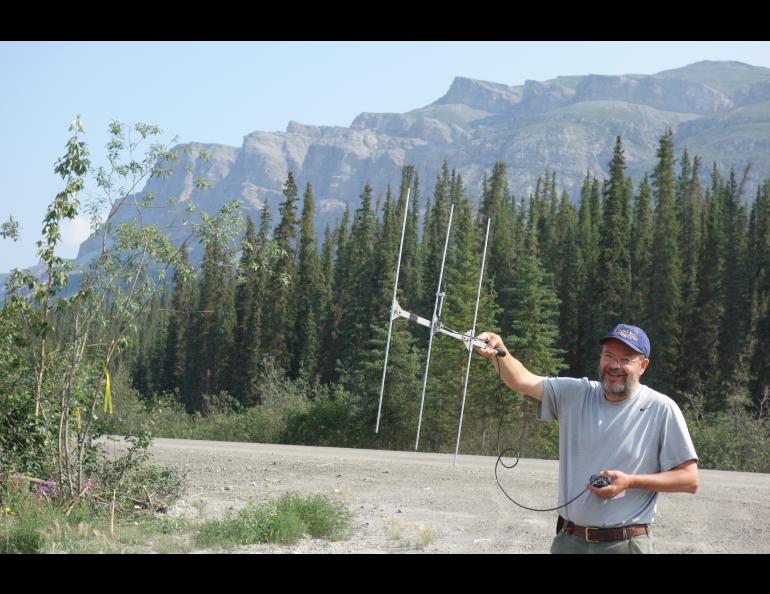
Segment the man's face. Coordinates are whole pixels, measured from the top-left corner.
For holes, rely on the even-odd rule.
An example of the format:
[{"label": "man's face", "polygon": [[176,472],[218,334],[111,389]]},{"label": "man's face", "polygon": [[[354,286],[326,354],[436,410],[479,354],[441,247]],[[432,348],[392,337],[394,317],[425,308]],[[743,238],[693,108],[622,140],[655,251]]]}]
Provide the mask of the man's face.
[{"label": "man's face", "polygon": [[622,342],[614,339],[609,339],[603,344],[597,371],[598,376],[606,394],[610,396],[615,396],[621,399],[631,396],[639,385],[639,379],[646,369],[649,363],[648,359]]}]

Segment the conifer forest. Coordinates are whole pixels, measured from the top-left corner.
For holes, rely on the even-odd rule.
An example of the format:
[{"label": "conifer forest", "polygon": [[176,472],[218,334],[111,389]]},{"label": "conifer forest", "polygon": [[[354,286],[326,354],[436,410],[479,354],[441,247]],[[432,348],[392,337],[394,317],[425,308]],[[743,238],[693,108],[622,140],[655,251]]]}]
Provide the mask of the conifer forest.
[{"label": "conifer forest", "polygon": [[[717,163],[703,163],[692,146],[675,156],[670,129],[660,139],[654,168],[637,181],[627,177],[622,138],[617,138],[607,180],[586,174],[577,199],[559,187],[559,172],[545,168],[531,195],[515,195],[508,189],[507,164],[499,161],[485,175],[481,189],[465,187],[462,177],[444,163],[435,179],[420,179],[409,165],[391,187],[361,187],[360,205],[319,237],[314,229],[315,200],[311,183],[299,188],[290,172],[285,182],[278,220],[272,220],[266,206],[258,220],[242,220],[237,234],[202,234],[203,257],[199,266],[188,265],[188,245],[171,252],[169,274],[133,313],[110,358],[94,360],[89,372],[99,395],[91,405],[105,431],[128,432],[141,417],[157,436],[210,438],[369,448],[414,449],[429,330],[400,318],[394,321],[379,433],[374,432],[403,216],[406,222],[397,298],[403,308],[429,319],[433,310],[451,204],[455,208],[444,269],[442,323],[466,333],[472,326],[486,221],[491,224],[476,332],[499,332],[511,353],[536,374],[596,378],[600,337],[620,321],[642,327],[651,338],[651,362],[641,382],[673,398],[684,412],[703,467],[770,472],[770,180],[748,182],[751,168],[721,174]],[[491,455],[506,447],[518,448],[522,456],[552,458],[558,455],[558,425],[535,420],[535,402],[500,385],[492,361],[473,355],[463,425],[461,453]],[[454,452],[468,354],[462,343],[439,334],[434,337],[420,439],[420,451]],[[65,336],[83,321],[70,309],[57,314],[51,302],[51,336]],[[110,374],[115,415],[101,414],[106,372]],[[24,384],[6,375],[0,389],[21,390]],[[15,318],[10,299],[4,307],[7,329]],[[12,346],[0,342],[0,354],[10,361]],[[121,305],[108,297],[99,307],[110,309]]]}]

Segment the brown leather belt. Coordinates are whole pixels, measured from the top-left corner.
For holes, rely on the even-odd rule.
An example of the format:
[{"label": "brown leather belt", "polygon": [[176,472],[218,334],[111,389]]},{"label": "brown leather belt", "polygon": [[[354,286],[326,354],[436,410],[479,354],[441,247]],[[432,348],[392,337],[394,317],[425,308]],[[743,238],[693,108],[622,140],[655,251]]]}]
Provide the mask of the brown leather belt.
[{"label": "brown leather belt", "polygon": [[589,543],[594,543],[610,541],[623,540],[648,533],[648,528],[647,524],[638,524],[612,528],[605,528],[583,527],[575,524],[560,517],[560,523],[563,523],[562,529],[567,533],[583,539]]}]

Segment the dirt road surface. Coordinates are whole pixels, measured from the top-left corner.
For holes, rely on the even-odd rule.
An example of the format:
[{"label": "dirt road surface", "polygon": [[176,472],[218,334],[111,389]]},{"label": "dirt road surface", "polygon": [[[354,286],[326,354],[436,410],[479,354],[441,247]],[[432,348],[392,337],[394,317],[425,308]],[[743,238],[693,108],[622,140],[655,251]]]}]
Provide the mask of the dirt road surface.
[{"label": "dirt road surface", "polygon": [[[223,516],[227,511],[241,509],[249,499],[259,502],[291,492],[304,496],[320,494],[345,504],[354,514],[352,535],[345,541],[332,542],[307,538],[294,545],[255,545],[235,549],[240,553],[547,553],[554,533],[556,512],[539,513],[522,510],[507,500],[494,480],[495,457],[460,455],[455,466],[453,455],[424,453],[168,439],[155,438],[151,450],[153,463],[178,467],[186,472],[190,486],[188,493],[168,513],[194,520]],[[770,474],[700,470],[701,484],[697,495],[661,493],[653,533],[657,553],[770,553]],[[558,461],[523,459],[514,470],[500,469],[501,481],[512,498],[529,507],[552,507],[556,505]]]}]

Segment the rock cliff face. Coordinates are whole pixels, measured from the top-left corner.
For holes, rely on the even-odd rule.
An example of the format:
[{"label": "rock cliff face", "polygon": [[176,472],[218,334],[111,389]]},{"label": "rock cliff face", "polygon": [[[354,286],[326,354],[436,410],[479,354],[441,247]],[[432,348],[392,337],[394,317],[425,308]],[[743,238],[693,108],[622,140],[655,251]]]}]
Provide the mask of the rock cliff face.
[{"label": "rock cliff face", "polygon": [[[290,170],[295,174],[301,196],[307,182],[312,184],[316,201],[316,219],[319,235],[327,223],[333,226],[348,203],[355,210],[366,183],[373,185],[375,196],[384,196],[388,183],[396,189],[403,164],[414,165],[421,179],[422,197],[430,193],[443,161],[462,175],[469,195],[479,198],[482,177],[499,159],[507,163],[513,193],[525,198],[547,166],[557,172],[557,182],[575,198],[585,172],[606,178],[615,136],[622,135],[629,172],[637,185],[642,174],[653,167],[658,140],[668,126],[673,127],[677,156],[686,145],[691,155],[701,155],[706,173],[716,158],[722,167],[740,170],[751,160],[753,181],[770,177],[770,70],[733,62],[701,62],[654,75],[560,77],[550,81],[528,81],[521,87],[457,77],[445,95],[429,105],[404,114],[362,113],[347,127],[309,126],[290,121],[285,132],[254,132],[246,135],[241,147],[193,144],[190,159],[203,149],[212,156],[207,162],[197,161],[191,174],[183,171],[163,180],[152,180],[142,192],[181,198],[178,206],[145,214],[166,223],[179,219],[187,201],[195,200],[200,208],[212,213],[228,200],[241,199],[244,211],[258,223],[260,206],[267,200],[276,225],[283,184]],[[193,189],[193,176],[203,176],[212,186],[203,192]],[[91,239],[82,245],[79,260],[87,259],[95,247]],[[128,209],[121,216],[129,217],[137,214]]]},{"label": "rock cliff face", "polygon": [[[129,199],[122,202],[113,219],[115,225],[137,218],[141,209],[143,221],[148,224],[157,224],[166,230],[177,245],[189,234],[189,229],[182,226],[185,216],[185,211],[192,201],[198,208],[212,213],[219,209],[227,200],[228,190],[224,184],[231,180],[230,175],[241,151],[233,147],[210,144],[193,144],[177,148],[178,160],[174,167],[175,173],[167,177],[150,179],[135,200]],[[77,262],[85,263],[97,255],[101,246],[99,236],[92,236],[80,245]],[[226,192],[195,189],[193,181],[197,177],[202,177],[215,189],[223,188]],[[154,196],[153,208],[140,208],[141,199],[150,193]],[[208,155],[206,159],[199,159],[202,150]],[[166,200],[171,197],[177,198],[175,202],[170,203]],[[199,253],[197,249],[193,252],[196,259]]]}]

